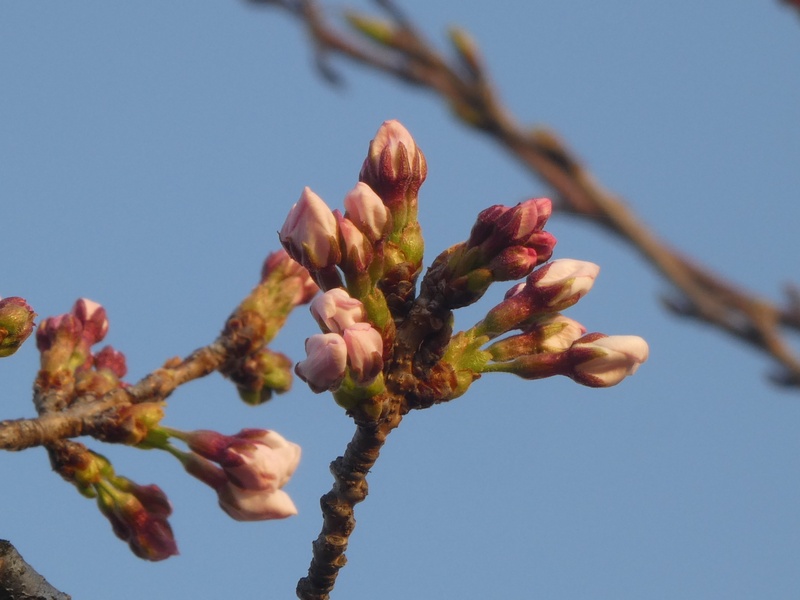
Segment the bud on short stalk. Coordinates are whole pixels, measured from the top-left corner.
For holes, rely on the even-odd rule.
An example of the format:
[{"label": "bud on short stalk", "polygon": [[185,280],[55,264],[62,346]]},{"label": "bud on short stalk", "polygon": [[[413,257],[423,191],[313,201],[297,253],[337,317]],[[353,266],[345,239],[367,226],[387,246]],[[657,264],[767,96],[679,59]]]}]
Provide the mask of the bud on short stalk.
[{"label": "bud on short stalk", "polygon": [[649,347],[645,340],[637,336],[608,336],[598,333],[584,336],[573,343],[568,352],[568,358],[571,368],[567,375],[580,384],[592,387],[608,387],[618,384],[626,377],[635,373],[639,366],[645,362],[649,355]]},{"label": "bud on short stalk", "polygon": [[297,203],[292,208],[279,234],[280,241],[290,256],[310,271],[317,271],[337,264],[341,258],[336,218],[322,199],[306,186]]}]

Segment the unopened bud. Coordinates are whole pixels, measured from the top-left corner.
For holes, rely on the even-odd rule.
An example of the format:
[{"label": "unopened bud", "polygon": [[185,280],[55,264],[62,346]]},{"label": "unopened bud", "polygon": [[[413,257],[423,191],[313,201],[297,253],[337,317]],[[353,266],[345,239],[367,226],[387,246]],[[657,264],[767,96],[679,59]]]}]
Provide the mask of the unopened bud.
[{"label": "unopened bud", "polygon": [[306,187],[297,203],[293,206],[279,234],[280,241],[290,256],[309,270],[316,271],[337,264],[341,258],[336,219],[330,209],[318,195]]},{"label": "unopened bud", "polygon": [[36,314],[23,298],[17,297],[0,298],[0,358],[9,356],[15,353],[18,349],[31,334],[33,330],[34,321]]}]

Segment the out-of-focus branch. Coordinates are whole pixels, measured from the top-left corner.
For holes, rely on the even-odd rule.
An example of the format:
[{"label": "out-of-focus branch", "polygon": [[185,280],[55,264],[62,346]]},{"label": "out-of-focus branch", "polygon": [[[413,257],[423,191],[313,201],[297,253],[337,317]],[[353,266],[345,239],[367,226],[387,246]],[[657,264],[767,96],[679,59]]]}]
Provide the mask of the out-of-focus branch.
[{"label": "out-of-focus branch", "polygon": [[46,581],[44,577],[26,562],[12,544],[5,540],[0,540],[0,600],[70,600],[71,596],[59,591]]},{"label": "out-of-focus branch", "polygon": [[626,241],[636,250],[675,287],[677,294],[664,302],[675,314],[704,322],[766,353],[780,368],[771,378],[781,385],[800,387],[800,357],[789,347],[782,328],[800,330],[800,311],[795,301],[783,308],[733,284],[675,250],[656,236],[619,197],[606,190],[596,181],[569,147],[553,132],[541,128],[529,129],[518,124],[501,103],[483,64],[475,43],[462,31],[453,30],[450,37],[457,56],[451,61],[427,42],[397,7],[388,0],[377,1],[387,15],[385,21],[352,12],[347,17],[354,30],[351,34],[340,30],[324,14],[319,4],[313,0],[249,0],[252,4],[273,5],[288,11],[304,24],[309,34],[321,72],[329,81],[339,81],[327,59],[339,55],[397,78],[402,82],[421,86],[434,92],[450,105],[455,115],[465,124],[490,136],[534,174],[550,186],[562,212],[584,217]]},{"label": "out-of-focus branch", "polygon": [[81,403],[59,412],[47,412],[35,418],[0,421],[0,450],[20,450],[34,446],[45,445],[67,438],[89,435],[102,439],[104,428],[116,426],[117,421],[114,417],[120,407],[138,403],[164,400],[180,385],[204,376],[218,369],[228,355],[221,339],[196,351],[185,359],[171,359],[161,368],[150,374],[133,386],[114,389],[96,401]]}]

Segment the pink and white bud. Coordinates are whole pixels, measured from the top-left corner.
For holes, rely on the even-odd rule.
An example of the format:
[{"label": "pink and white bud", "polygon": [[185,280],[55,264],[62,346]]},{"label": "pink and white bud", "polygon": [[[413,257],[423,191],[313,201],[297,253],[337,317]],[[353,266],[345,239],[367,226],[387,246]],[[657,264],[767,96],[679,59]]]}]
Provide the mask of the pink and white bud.
[{"label": "pink and white bud", "polygon": [[608,336],[596,333],[587,335],[574,342],[568,352],[568,358],[572,369],[567,375],[580,384],[592,387],[609,387],[617,384],[626,377],[635,373],[639,366],[646,361],[649,355],[649,347],[645,340],[638,336]]},{"label": "pink and white bud", "polygon": [[109,325],[106,310],[98,303],[86,298],[81,298],[76,301],[70,313],[75,315],[82,324],[83,328],[83,336],[90,346],[102,340],[107,333]]},{"label": "pink and white bud", "polygon": [[372,243],[381,239],[386,231],[390,213],[378,195],[366,183],[358,182],[354,188],[345,196],[344,201],[347,216]]},{"label": "pink and white bud", "polygon": [[356,323],[363,322],[365,317],[365,310],[361,301],[352,297],[343,288],[334,288],[315,298],[310,305],[311,314],[325,332],[341,334],[346,328]]},{"label": "pink and white bud", "polygon": [[15,353],[24,342],[32,334],[36,314],[23,298],[17,297],[8,297],[0,300],[0,358],[9,356]]},{"label": "pink and white bud", "polygon": [[352,379],[359,385],[368,385],[373,382],[383,369],[383,342],[381,334],[368,323],[355,323],[344,330],[342,335],[347,347],[347,357]]},{"label": "pink and white bud", "polygon": [[290,256],[309,270],[316,271],[337,264],[341,258],[336,219],[330,209],[321,198],[306,186],[297,202],[290,211],[284,224],[279,233],[279,239]]},{"label": "pink and white bud", "polygon": [[315,334],[306,340],[305,345],[307,358],[295,365],[295,372],[302,380],[306,382],[314,393],[319,393],[329,390],[334,391],[339,388],[344,378],[347,364],[347,346],[343,337],[335,333]]},{"label": "pink and white bud", "polygon": [[234,486],[247,490],[261,490],[273,492],[284,486],[296,470],[300,460],[301,450],[300,446],[288,441],[276,432],[257,429],[246,429],[233,436],[231,442],[220,455],[218,461]]},{"label": "pink and white bud", "polygon": [[266,492],[262,490],[246,490],[229,483],[218,490],[219,505],[229,516],[238,521],[255,521],[287,518],[297,514],[297,509],[288,494],[281,490],[277,490],[273,492]]},{"label": "pink and white bud", "polygon": [[539,309],[554,312],[563,310],[573,305],[591,289],[599,272],[599,266],[593,263],[569,259],[561,259],[550,262],[532,273],[528,278],[525,293],[530,295]]},{"label": "pink and white bud", "polygon": [[337,210],[333,211],[339,227],[339,237],[341,245],[342,258],[339,265],[345,273],[363,273],[368,268],[373,256],[373,248],[372,244],[353,222],[346,218]]}]

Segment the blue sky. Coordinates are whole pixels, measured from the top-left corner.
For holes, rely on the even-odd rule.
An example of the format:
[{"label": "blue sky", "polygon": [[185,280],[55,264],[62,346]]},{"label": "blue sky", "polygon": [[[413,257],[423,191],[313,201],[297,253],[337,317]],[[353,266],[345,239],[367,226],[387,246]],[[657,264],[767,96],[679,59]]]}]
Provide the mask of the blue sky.
[{"label": "blue sky", "polygon": [[[430,173],[419,202],[429,264],[439,251],[465,238],[478,211],[494,203],[510,204],[550,192],[488,140],[459,126],[435,97],[337,61],[347,86],[333,90],[314,73],[305,35],[285,15],[236,2],[143,2],[5,3],[0,10],[0,201],[3,253],[0,296],[25,296],[41,316],[64,313],[82,295],[103,303],[111,318],[108,342],[127,354],[131,381],[213,339],[230,311],[255,284],[263,257],[278,246],[276,231],[306,184],[337,208],[355,181],[369,141],[383,120],[396,117],[408,127],[427,156]],[[597,262],[602,272],[591,294],[567,313],[597,332],[643,335],[651,345],[651,359],[634,377],[607,391],[583,388],[566,379],[526,382],[507,376],[485,377],[458,401],[410,415],[390,439],[370,478],[370,497],[356,509],[358,524],[333,598],[767,598],[796,598],[800,592],[800,395],[768,385],[765,358],[709,329],[665,315],[657,299],[670,289],[622,243],[566,216],[554,215],[549,228],[559,239],[555,255]],[[605,186],[624,197],[661,237],[740,284],[774,299],[798,276],[800,24],[797,14],[774,1],[736,3],[546,2],[461,3],[408,0],[402,5],[432,39],[441,40],[448,24],[459,23],[478,39],[501,95],[521,122],[551,126],[563,136]],[[52,583],[77,598],[292,597],[296,580],[305,574],[320,524],[318,498],[331,487],[327,464],[344,450],[353,426],[331,399],[297,384],[292,392],[256,409],[241,404],[229,383],[214,375],[181,388],[170,400],[165,423],[181,429],[212,428],[230,434],[247,425],[275,429],[304,447],[302,466],[286,488],[298,505],[300,516],[281,522],[236,524],[219,510],[212,492],[187,476],[168,455],[89,443],[112,459],[118,471],[142,483],[157,483],[170,495],[181,555],[156,565],[139,561],[113,535],[95,507],[51,471],[43,449],[0,455],[0,530]],[[2,419],[33,415],[30,389],[39,360],[31,342],[12,358],[1,361]],[[297,359],[315,324],[300,309],[272,345]],[[470,327],[506,290],[502,284],[478,305],[457,313],[457,326]]]}]

